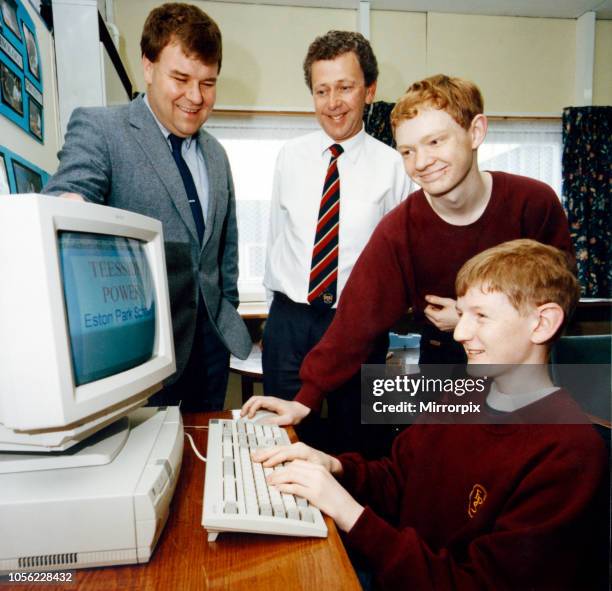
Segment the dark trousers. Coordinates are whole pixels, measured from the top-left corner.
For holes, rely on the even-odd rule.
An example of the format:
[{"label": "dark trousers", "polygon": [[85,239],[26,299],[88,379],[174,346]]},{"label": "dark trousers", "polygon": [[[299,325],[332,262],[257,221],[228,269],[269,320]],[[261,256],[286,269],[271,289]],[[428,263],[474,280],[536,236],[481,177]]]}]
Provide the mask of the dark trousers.
[{"label": "dark trousers", "polygon": [[[280,293],[275,293],[264,331],[262,357],[264,393],[291,401],[301,387],[299,372],[303,360],[310,350],[318,343],[333,320],[335,309],[317,309],[309,305],[296,303]],[[322,420],[312,412],[297,428],[300,439],[310,445],[334,453],[346,451],[359,451],[370,457],[381,456],[389,450],[393,434],[387,426],[361,425],[361,394],[360,371],[337,390],[327,395],[328,421]],[[388,335],[384,334],[379,340],[367,363],[384,364],[388,345]]]},{"label": "dark trousers", "polygon": [[181,403],[181,411],[196,412],[217,411],[223,409],[226,394],[229,372],[229,352],[217,335],[207,315],[203,301],[199,302],[193,345],[191,353],[185,369],[175,382],[165,386],[162,391],[153,396],[149,401],[149,405],[176,405]]}]

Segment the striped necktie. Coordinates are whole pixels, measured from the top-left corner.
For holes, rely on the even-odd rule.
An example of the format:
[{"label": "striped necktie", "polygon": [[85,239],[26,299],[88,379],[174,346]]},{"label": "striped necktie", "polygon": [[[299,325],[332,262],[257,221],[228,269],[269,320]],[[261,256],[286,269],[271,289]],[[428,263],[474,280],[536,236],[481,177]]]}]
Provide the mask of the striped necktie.
[{"label": "striped necktie", "polygon": [[182,144],[185,139],[170,133],[168,137],[171,144],[173,157],[176,163],[183,182],[190,206],[200,244],[202,243],[204,232],[204,221],[201,204],[193,178],[187,164],[183,158],[182,153]]},{"label": "striped necktie", "polygon": [[329,308],[336,302],[337,296],[339,215],[340,209],[340,181],[338,172],[337,159],[343,153],[343,148],[339,144],[334,144],[329,148],[332,154],[325,179],[320,205],[312,258],[309,285],[308,302],[314,306]]}]

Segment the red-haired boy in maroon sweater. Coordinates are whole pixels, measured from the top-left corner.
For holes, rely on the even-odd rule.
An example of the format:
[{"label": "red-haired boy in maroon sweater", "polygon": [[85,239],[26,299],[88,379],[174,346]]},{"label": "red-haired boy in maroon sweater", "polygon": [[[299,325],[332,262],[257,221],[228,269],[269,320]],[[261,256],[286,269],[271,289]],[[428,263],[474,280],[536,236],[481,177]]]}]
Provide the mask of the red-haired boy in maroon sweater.
[{"label": "red-haired boy in maroon sweater", "polygon": [[466,351],[469,366],[487,365],[487,375],[493,378],[490,390],[482,396],[481,424],[416,424],[396,437],[390,458],[369,462],[357,454],[345,454],[335,458],[301,444],[259,451],[255,458],[267,467],[289,461],[267,479],[281,491],[303,496],[333,518],[345,535],[349,546],[366,560],[380,587],[387,589],[440,589],[551,590],[591,588],[588,576],[592,572],[588,541],[606,518],[596,510],[606,471],[606,454],[603,442],[568,393],[552,385],[547,370],[548,351],[578,301],[578,286],[566,253],[526,238],[504,243],[472,257],[460,270],[456,282],[458,322],[453,335]]},{"label": "red-haired boy in maroon sweater", "polygon": [[[480,171],[476,154],[486,135],[487,125],[481,92],[474,83],[460,78],[436,75],[413,84],[395,106],[391,116],[398,151],[402,154],[407,174],[422,187],[382,219],[355,265],[340,299],[334,320],[323,337],[302,363],[300,374],[302,386],[293,401],[281,400],[273,396],[255,396],[245,403],[242,413],[252,416],[258,408],[267,408],[280,415],[272,421],[282,425],[299,423],[313,411],[318,412],[327,393],[335,391],[357,373],[378,342],[412,307],[422,335],[420,364],[465,362],[465,354],[452,338],[452,332],[457,322],[454,283],[459,268],[470,258],[488,248],[513,239],[530,238],[572,253],[567,219],[558,198],[549,186],[533,179],[501,172]],[[353,429],[359,429],[359,392],[354,397],[356,412]]]}]

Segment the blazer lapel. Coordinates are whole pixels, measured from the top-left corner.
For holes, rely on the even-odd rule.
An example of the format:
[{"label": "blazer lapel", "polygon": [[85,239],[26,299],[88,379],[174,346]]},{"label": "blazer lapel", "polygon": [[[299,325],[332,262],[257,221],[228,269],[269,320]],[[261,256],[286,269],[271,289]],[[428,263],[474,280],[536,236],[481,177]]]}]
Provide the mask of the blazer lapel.
[{"label": "blazer lapel", "polygon": [[204,157],[209,183],[209,189],[207,215],[202,245],[204,247],[212,235],[215,221],[217,206],[217,200],[216,196],[224,194],[224,189],[220,184],[227,181],[225,176],[219,173],[225,169],[224,163],[221,160],[218,150],[210,149],[209,145],[210,139],[206,131],[200,130],[198,137],[198,141],[200,149]]},{"label": "blazer lapel", "polygon": [[135,130],[134,136],[149,160],[181,217],[197,244],[198,240],[197,232],[182,179],[167,143],[153,116],[142,98],[140,97],[129,104],[129,123]]}]

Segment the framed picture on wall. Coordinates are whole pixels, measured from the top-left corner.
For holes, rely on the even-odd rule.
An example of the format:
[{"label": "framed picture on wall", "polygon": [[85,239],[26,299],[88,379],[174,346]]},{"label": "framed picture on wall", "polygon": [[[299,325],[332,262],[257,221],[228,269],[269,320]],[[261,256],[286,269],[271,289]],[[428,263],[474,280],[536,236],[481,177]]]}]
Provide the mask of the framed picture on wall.
[{"label": "framed picture on wall", "polygon": [[42,189],[43,183],[41,175],[37,172],[14,160],[12,160],[17,193],[40,193]]},{"label": "framed picture on wall", "polygon": [[24,24],[23,28],[27,53],[29,71],[35,76],[37,80],[40,80],[40,64],[38,52],[34,35],[26,25]]},{"label": "framed picture on wall", "polygon": [[6,64],[0,62],[0,93],[2,102],[19,114],[23,116],[23,100],[21,79],[14,73],[10,70]]},{"label": "framed picture on wall", "polygon": [[13,0],[0,0],[0,11],[2,15],[4,21],[9,29],[21,40],[21,34],[20,29],[18,24],[17,11],[17,3]]},{"label": "framed picture on wall", "polygon": [[35,101],[29,96],[29,129],[38,139],[43,140],[42,127],[42,107]]},{"label": "framed picture on wall", "polygon": [[5,195],[10,193],[10,189],[8,179],[8,175],[6,166],[6,162],[3,154],[0,153],[0,195]]}]

